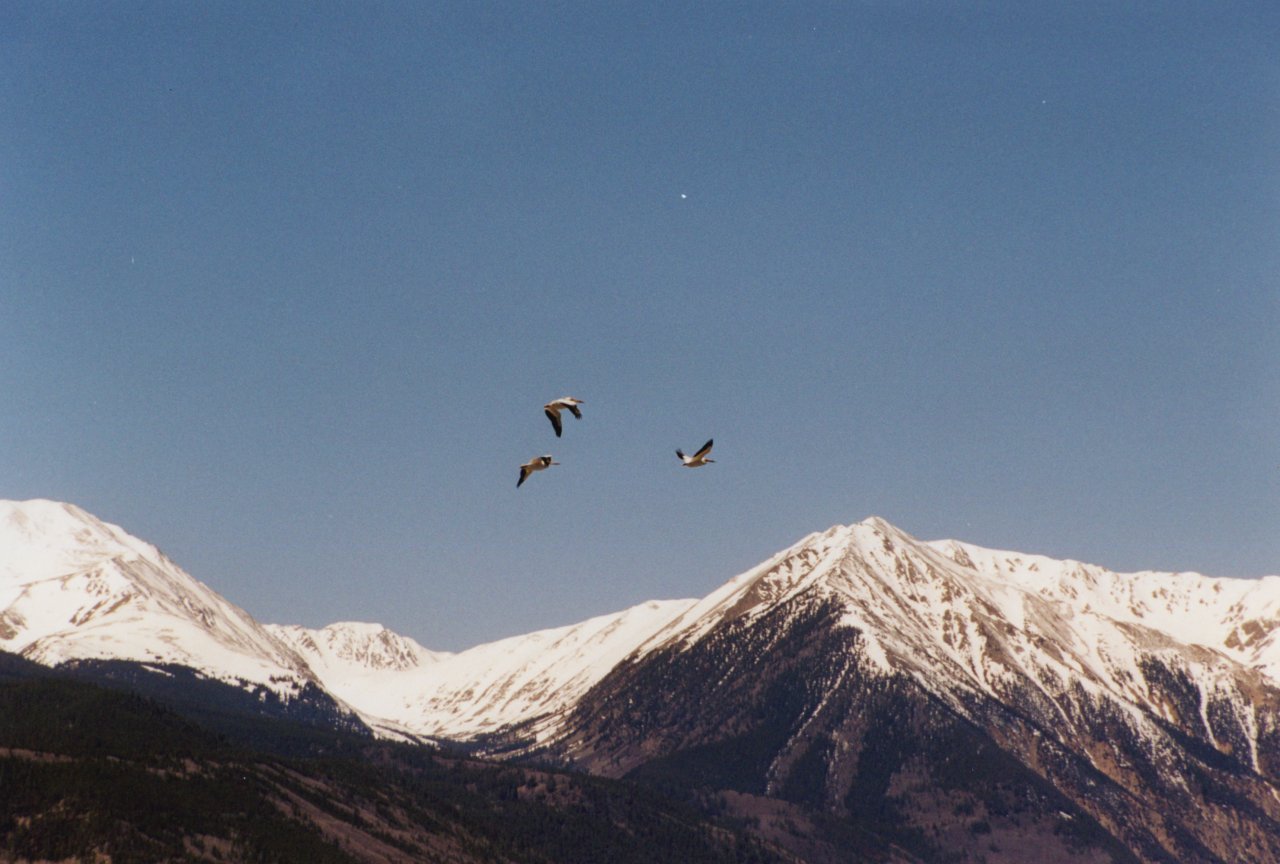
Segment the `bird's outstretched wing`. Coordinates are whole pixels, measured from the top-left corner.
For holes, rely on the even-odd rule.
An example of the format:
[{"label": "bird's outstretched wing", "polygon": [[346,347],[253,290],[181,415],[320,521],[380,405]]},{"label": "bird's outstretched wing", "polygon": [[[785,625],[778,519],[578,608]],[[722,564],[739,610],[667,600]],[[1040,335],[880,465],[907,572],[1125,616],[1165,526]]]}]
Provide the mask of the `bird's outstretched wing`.
[{"label": "bird's outstretched wing", "polygon": [[582,414],[577,402],[572,402],[567,404],[567,406],[576,419],[582,419]]},{"label": "bird's outstretched wing", "polygon": [[697,453],[695,453],[693,458],[696,459],[703,457],[709,453],[713,445],[713,439],[709,439]]},{"label": "bird's outstretched wing", "polygon": [[529,469],[523,465],[520,470],[519,479],[517,483],[517,488],[519,488],[527,478],[530,473]]},{"label": "bird's outstretched wing", "polygon": [[544,409],[546,415],[549,419],[553,427],[557,437],[561,437],[562,431],[562,426],[560,417],[558,413],[549,408]]}]

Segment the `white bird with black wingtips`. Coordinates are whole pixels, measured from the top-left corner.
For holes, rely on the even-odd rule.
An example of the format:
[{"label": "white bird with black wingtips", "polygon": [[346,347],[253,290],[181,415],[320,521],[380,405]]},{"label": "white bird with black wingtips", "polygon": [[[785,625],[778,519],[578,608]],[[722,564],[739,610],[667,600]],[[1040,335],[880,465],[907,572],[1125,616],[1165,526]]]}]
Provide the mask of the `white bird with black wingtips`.
[{"label": "white bird with black wingtips", "polygon": [[524,483],[527,478],[533,473],[547,468],[554,465],[559,465],[560,463],[553,461],[552,456],[548,455],[543,455],[532,459],[521,466],[517,488]]},{"label": "white bird with black wingtips", "polygon": [[569,410],[575,418],[581,419],[582,415],[578,406],[585,403],[581,400],[571,397],[564,397],[548,403],[543,408],[553,427],[557,437],[561,437],[562,427],[560,412],[565,409]]},{"label": "white bird with black wingtips", "polygon": [[713,445],[713,439],[709,439],[696,453],[691,456],[686,456],[681,450],[677,449],[676,454],[680,459],[685,467],[694,468],[716,461],[708,457]]}]

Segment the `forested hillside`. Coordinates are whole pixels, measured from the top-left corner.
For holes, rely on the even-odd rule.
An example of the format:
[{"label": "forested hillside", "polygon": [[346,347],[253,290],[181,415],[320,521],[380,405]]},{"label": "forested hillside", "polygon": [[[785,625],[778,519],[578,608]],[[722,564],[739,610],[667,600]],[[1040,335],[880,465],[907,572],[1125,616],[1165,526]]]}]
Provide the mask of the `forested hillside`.
[{"label": "forested hillside", "polygon": [[[8,656],[0,669],[0,860],[199,861],[234,862],[531,862],[770,862],[786,860],[726,827],[712,825],[697,813],[628,784],[525,767],[492,764],[414,746],[373,742],[363,736],[307,731],[315,756],[274,755],[270,746],[250,747],[209,731],[148,698],[61,677]],[[282,735],[290,752],[298,749],[298,733],[277,721],[264,721],[252,738],[263,743]]]}]

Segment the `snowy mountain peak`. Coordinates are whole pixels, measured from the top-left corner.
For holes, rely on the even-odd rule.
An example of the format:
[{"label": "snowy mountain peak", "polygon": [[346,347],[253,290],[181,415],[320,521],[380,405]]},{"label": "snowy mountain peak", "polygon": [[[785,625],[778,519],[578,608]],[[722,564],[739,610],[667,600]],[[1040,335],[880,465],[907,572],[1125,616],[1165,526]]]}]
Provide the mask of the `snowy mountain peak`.
[{"label": "snowy mountain peak", "polygon": [[1222,651],[1244,665],[1264,670],[1274,678],[1280,679],[1280,644],[1274,631],[1280,623],[1280,576],[1247,579],[1211,577],[1197,573],[1145,571],[1124,573],[1073,560],[1059,560],[1037,555],[989,549],[951,539],[922,544],[982,576],[987,583],[1035,595],[1079,613],[1100,616],[1114,623],[1156,629],[1179,641]]},{"label": "snowy mountain peak", "polygon": [[395,633],[380,624],[360,622],[337,622],[318,629],[310,629],[295,625],[268,625],[267,629],[299,652],[318,673],[334,674],[342,672],[351,673],[373,670],[405,671],[436,662],[451,655],[447,653],[429,651],[411,638]]},{"label": "snowy mountain peak", "polygon": [[103,522],[75,505],[41,499],[26,501],[0,501],[0,583],[32,580],[56,576],[82,569],[100,561],[118,556],[160,558],[161,554],[155,547],[131,536],[117,526]]},{"label": "snowy mountain peak", "polygon": [[1258,676],[1280,681],[1280,578],[1217,579],[1193,573],[1116,573],[1094,565],[985,548],[955,540],[921,542],[877,516],[810,534],[698,600],[651,602],[568,626],[516,636],[454,654],[435,652],[376,623],[340,622],[321,628],[265,626],[190,576],[153,547],[71,505],[39,501],[0,502],[0,647],[51,665],[74,657],[181,663],[220,679],[256,682],[288,694],[313,681],[384,728],[442,737],[471,738],[536,720],[535,736],[550,737],[570,706],[618,667],[697,648],[712,634],[778,622],[819,606],[834,609],[841,628],[857,630],[857,663],[870,674],[913,676],[930,689],[960,702],[976,693],[1004,700],[1027,683],[1052,701],[1062,701],[1058,686],[1103,693],[1134,710],[1158,713],[1163,697],[1144,677],[1143,668],[1155,657],[1208,693],[1237,701]]},{"label": "snowy mountain peak", "polygon": [[1156,656],[1183,671],[1208,692],[1238,692],[1247,669],[1280,682],[1280,577],[1253,580],[1212,578],[1193,573],[1120,573],[1075,561],[985,548],[952,540],[922,542],[877,516],[810,534],[693,604],[642,645],[638,659],[660,650],[687,651],[726,626],[747,626],[786,607],[798,610],[832,602],[843,610],[843,624],[858,631],[864,666],[881,674],[909,673],[933,690],[955,694],[965,692],[1007,698],[1010,682],[1057,680],[1104,692],[1137,710],[1156,710],[1157,693],[1141,685],[1143,666]]},{"label": "snowy mountain peak", "polygon": [[[822,808],[829,817],[882,820],[897,807],[919,837],[953,818],[962,796],[1018,787],[1015,823],[1043,802],[1046,829],[1012,857],[996,856],[994,823],[1010,803],[964,805],[983,817],[980,845],[961,855],[958,832],[909,860],[1123,860],[1048,849],[1067,823],[1092,819],[1142,854],[1124,861],[1277,861],[1274,778],[1280,761],[1280,700],[1274,643],[1280,579],[1226,580],[1185,573],[1115,573],[1098,566],[983,548],[954,541],[923,542],[875,518],[810,535],[735,578],[675,618],[580,699],[569,716],[508,733],[516,744],[532,740],[529,751],[612,776],[655,776],[714,786],[715,779],[737,791]],[[741,812],[763,812],[755,801]]]},{"label": "snowy mountain peak", "polygon": [[73,659],[103,659],[182,664],[221,680],[253,682],[289,696],[314,679],[310,669],[297,654],[263,629],[250,615],[193,578],[154,547],[72,505],[43,500],[0,502],[0,648],[49,665]]},{"label": "snowy mountain peak", "polygon": [[1052,608],[1076,621],[1096,617],[1117,626],[1131,625],[1159,631],[1176,641],[1210,648],[1280,680],[1280,575],[1251,579],[1211,577],[1192,572],[1143,571],[1124,573],[1070,559],[1060,560],[1041,555],[991,549],[956,540],[921,541],[877,516],[846,527],[838,526],[808,537],[738,579],[792,584],[821,582],[848,596],[851,584],[864,583],[872,592],[853,591],[864,610],[892,597],[927,614],[947,608],[963,597],[1018,627],[1026,627],[1028,610]]}]

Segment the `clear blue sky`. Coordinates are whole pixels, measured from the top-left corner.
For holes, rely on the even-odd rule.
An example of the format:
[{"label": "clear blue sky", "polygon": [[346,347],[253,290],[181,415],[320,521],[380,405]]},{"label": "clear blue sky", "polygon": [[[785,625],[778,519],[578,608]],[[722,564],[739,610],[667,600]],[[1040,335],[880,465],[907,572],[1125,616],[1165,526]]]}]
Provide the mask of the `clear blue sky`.
[{"label": "clear blue sky", "polygon": [[[189,571],[264,621],[317,625],[340,619],[379,621],[436,649],[456,649],[661,598],[699,596],[806,533],[879,514],[912,534],[1081,559],[1118,569],[1189,569],[1226,577],[1280,573],[1280,5],[1259,3],[224,3],[16,2],[0,6],[0,497],[66,499],[157,544]],[[556,441],[540,406],[563,394],[585,399],[584,414]],[[714,436],[716,464],[691,472],[674,457]],[[519,463],[544,452],[564,463],[515,488]]]}]

